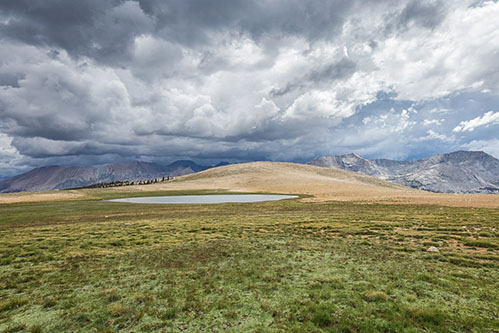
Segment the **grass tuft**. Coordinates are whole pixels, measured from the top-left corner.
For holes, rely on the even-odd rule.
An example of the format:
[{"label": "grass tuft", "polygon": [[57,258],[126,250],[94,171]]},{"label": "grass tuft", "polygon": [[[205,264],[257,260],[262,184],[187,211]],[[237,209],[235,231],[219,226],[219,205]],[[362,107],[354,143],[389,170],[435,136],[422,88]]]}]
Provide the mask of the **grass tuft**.
[{"label": "grass tuft", "polygon": [[381,291],[380,291],[369,290],[362,293],[362,298],[367,301],[370,302],[376,302],[383,301],[387,301],[389,297],[388,296],[385,292]]},{"label": "grass tuft", "polygon": [[6,301],[0,303],[0,312],[7,311],[19,308],[27,304],[28,304],[29,300],[27,298],[23,298],[15,296]]}]

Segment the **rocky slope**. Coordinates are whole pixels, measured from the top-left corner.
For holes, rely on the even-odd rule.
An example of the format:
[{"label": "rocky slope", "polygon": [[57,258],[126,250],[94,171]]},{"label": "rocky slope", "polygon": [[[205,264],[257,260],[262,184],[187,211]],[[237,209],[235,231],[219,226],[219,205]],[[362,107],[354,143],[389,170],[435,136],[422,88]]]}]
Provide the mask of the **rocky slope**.
[{"label": "rocky slope", "polygon": [[135,161],[127,163],[116,163],[103,165],[82,167],[50,166],[38,168],[32,170],[26,173],[0,181],[0,193],[62,189],[81,187],[104,182],[139,180],[143,180],[166,177],[175,177],[197,172],[210,168],[207,166],[202,166],[190,161],[177,161],[167,166],[163,166],[152,163]]},{"label": "rocky slope", "polygon": [[499,193],[499,160],[481,151],[459,151],[446,154],[440,154],[412,162],[381,159],[368,160],[356,154],[350,154],[338,156],[324,156],[307,163],[312,165],[349,170],[377,177],[403,185],[427,191],[449,193]]}]

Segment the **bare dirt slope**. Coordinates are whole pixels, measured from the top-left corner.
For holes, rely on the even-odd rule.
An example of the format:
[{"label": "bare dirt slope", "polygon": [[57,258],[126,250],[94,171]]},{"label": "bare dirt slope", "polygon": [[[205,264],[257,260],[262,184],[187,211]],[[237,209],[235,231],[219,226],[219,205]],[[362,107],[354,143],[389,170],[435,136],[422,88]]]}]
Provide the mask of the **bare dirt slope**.
[{"label": "bare dirt slope", "polygon": [[442,205],[499,208],[499,195],[475,194],[439,194],[417,190],[392,183],[373,177],[353,172],[300,164],[277,162],[253,162],[249,163],[230,165],[211,169],[198,173],[181,177],[172,182],[156,184],[137,188],[150,190],[154,189],[177,190],[210,189],[222,189],[237,192],[259,192],[301,194],[312,195],[305,201],[352,201],[366,203],[397,203],[430,204]]}]

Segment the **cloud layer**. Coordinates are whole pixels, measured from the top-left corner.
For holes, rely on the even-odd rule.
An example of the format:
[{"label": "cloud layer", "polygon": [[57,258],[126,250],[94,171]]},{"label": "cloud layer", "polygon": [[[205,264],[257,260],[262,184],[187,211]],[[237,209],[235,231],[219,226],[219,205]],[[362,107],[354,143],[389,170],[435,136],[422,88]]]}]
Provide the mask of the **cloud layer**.
[{"label": "cloud layer", "polygon": [[262,159],[304,161],[320,155],[356,152],[370,157],[413,158],[459,149],[482,149],[497,156],[499,83],[499,3],[491,1],[297,1],[255,1],[235,0],[210,2],[195,0],[162,1],[156,0],[126,1],[49,1],[5,0],[0,3],[0,165],[4,176],[31,167],[54,163],[81,164],[133,159],[162,162],[185,158],[208,162],[221,160],[242,161]]}]

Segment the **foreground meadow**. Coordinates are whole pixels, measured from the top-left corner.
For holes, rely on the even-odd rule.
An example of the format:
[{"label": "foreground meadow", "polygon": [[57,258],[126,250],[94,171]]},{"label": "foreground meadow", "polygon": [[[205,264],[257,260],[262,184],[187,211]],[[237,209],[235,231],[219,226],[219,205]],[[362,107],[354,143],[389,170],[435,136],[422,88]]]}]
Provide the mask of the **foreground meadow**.
[{"label": "foreground meadow", "polygon": [[[100,199],[145,195],[199,194],[204,192],[155,192],[119,193],[94,190],[91,195],[64,201],[31,202],[0,205],[0,332],[151,331],[256,331],[262,332],[303,331],[406,331],[410,332],[431,331],[483,332],[499,330],[499,209],[403,205],[362,204],[335,202],[318,203],[293,200],[263,203],[203,205],[161,205],[110,203]],[[439,252],[426,252],[430,246],[438,247]]]}]

